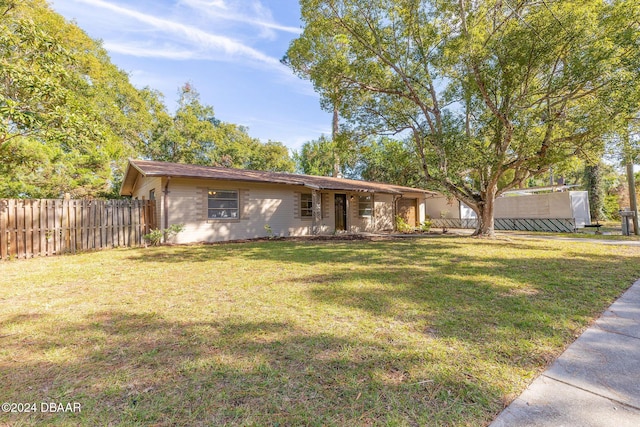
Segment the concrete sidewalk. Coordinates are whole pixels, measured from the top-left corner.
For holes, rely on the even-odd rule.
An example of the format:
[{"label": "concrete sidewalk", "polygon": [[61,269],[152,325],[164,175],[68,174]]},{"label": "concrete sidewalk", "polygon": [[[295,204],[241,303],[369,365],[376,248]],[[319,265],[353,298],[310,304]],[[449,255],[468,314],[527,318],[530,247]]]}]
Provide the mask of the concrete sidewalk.
[{"label": "concrete sidewalk", "polygon": [[624,294],[584,333],[540,376],[494,420],[490,427],[517,426],[564,426],[605,427],[640,426],[640,279]]}]

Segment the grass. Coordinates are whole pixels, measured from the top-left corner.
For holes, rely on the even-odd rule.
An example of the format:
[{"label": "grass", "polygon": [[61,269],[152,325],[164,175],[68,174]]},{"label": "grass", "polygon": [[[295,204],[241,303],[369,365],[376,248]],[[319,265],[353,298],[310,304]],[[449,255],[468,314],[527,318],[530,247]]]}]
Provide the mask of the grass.
[{"label": "grass", "polygon": [[618,233],[619,234],[597,234],[593,231],[586,231],[582,230],[574,233],[548,232],[537,232],[515,231],[499,231],[497,235],[506,236],[518,236],[541,237],[563,238],[570,239],[589,239],[627,242],[636,241],[640,241],[640,236],[632,235],[628,236],[624,236]]},{"label": "grass", "polygon": [[637,248],[577,242],[433,237],[395,241],[306,242],[284,241],[204,246],[182,246],[110,251],[0,263],[0,402],[37,402],[81,403],[82,411],[73,413],[0,414],[0,425],[275,425],[485,425],[578,336],[589,323],[640,276],[640,252]]}]

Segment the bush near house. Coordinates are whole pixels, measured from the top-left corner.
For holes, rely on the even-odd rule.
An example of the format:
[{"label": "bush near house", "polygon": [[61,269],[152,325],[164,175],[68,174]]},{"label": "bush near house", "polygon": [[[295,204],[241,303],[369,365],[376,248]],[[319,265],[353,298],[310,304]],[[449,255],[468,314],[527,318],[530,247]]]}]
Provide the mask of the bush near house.
[{"label": "bush near house", "polygon": [[156,246],[160,245],[164,241],[166,243],[170,242],[175,236],[184,230],[185,226],[184,224],[173,224],[165,230],[158,229],[154,229],[149,233],[143,236],[152,246]]}]

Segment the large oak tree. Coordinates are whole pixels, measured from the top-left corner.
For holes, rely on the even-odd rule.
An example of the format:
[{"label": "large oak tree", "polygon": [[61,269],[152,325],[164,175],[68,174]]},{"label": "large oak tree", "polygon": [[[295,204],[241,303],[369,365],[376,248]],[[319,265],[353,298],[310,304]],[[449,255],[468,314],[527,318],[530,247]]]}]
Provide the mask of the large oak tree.
[{"label": "large oak tree", "polygon": [[[637,72],[640,11],[636,0],[371,0],[300,0],[305,31],[290,46],[284,61],[303,77],[311,80],[327,105],[338,106],[342,117],[361,130],[407,136],[419,154],[422,170],[427,181],[463,201],[479,215],[478,235],[492,235],[494,230],[494,201],[501,193],[547,171],[555,164],[572,156],[600,154],[603,135],[610,131],[615,118],[633,102],[627,88],[637,83]],[[334,103],[337,92],[341,102]]]}]

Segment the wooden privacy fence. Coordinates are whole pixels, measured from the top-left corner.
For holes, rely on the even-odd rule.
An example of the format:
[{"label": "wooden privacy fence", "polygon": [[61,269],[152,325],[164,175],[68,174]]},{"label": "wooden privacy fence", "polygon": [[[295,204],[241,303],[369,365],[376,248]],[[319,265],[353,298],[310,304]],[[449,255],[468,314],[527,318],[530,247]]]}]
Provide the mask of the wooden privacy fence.
[{"label": "wooden privacy fence", "polygon": [[144,240],[143,236],[155,227],[155,202],[148,200],[97,200],[41,199],[37,200],[4,199],[0,201],[0,259],[8,259],[12,257],[23,258],[52,255],[105,248],[142,245]]}]

